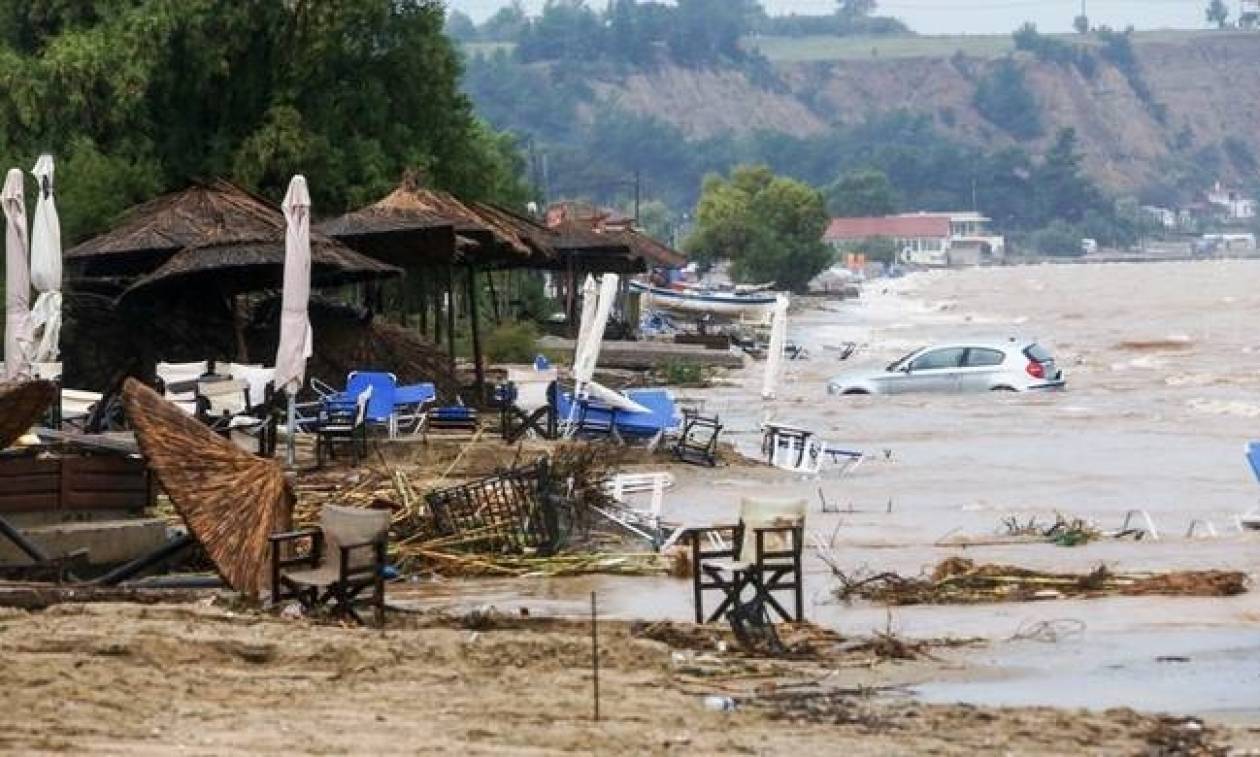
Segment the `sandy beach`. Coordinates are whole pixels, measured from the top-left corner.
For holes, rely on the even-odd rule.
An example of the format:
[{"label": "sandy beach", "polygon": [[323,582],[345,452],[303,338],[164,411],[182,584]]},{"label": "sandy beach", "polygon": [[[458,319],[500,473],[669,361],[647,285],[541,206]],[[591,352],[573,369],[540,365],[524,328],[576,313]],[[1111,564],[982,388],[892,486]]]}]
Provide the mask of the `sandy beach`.
[{"label": "sandy beach", "polygon": [[[384,633],[283,619],[213,601],[184,606],[64,605],[37,613],[4,611],[0,639],[9,678],[0,712],[0,750],[9,753],[466,753],[941,754],[1218,754],[1260,747],[1260,602],[1254,593],[1223,599],[1130,597],[958,606],[886,607],[834,599],[835,576],[815,551],[807,559],[807,615],[832,641],[798,660],[751,660],[695,631],[644,635],[644,625],[667,620],[684,629],[692,614],[689,582],[676,578],[590,577],[568,579],[424,580],[390,587],[391,620]],[[894,571],[914,576],[950,556],[1059,571],[1229,569],[1257,573],[1260,540],[1233,528],[1231,518],[1254,504],[1256,486],[1240,454],[1259,414],[1254,366],[1260,297],[1249,284],[1260,263],[1209,263],[976,269],[873,283],[860,302],[811,304],[797,312],[790,333],[813,357],[790,365],[779,400],[759,402],[760,366],[737,372],[712,389],[680,391],[722,414],[735,445],[755,455],[758,423],[767,417],[809,425],[830,439],[868,452],[872,459],[847,480],[806,481],[759,467],[673,468],[679,483],[666,497],[666,517],[688,523],[728,522],[747,493],[797,494],[811,499],[807,529],[845,572]],[[825,379],[850,365],[881,365],[919,344],[941,339],[1000,338],[1018,333],[1042,339],[1069,373],[1069,391],[1049,396],[826,397]],[[1066,546],[995,541],[1004,517],[1053,519],[1055,511],[1115,528],[1133,507],[1149,511],[1161,537]],[[584,618],[592,590],[600,601],[604,721],[591,723],[590,638]],[[907,659],[870,650],[882,634],[922,647]],[[793,699],[794,686],[834,687],[832,698]],[[709,695],[734,697],[734,712],[713,712],[704,705]],[[1195,519],[1212,522],[1216,536],[1185,537]],[[842,364],[831,347],[858,342],[857,355]],[[818,489],[840,512],[820,512]],[[1026,634],[1039,623],[1060,633]]]}]

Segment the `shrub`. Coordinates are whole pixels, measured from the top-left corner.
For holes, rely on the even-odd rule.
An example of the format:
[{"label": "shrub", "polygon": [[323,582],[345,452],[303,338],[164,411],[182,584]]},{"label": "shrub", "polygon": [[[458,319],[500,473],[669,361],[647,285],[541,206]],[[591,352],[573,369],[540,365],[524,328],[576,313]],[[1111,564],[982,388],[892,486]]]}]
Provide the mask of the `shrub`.
[{"label": "shrub", "polygon": [[490,361],[505,363],[527,363],[532,361],[537,351],[536,345],[539,335],[537,328],[533,323],[526,322],[503,323],[490,332],[486,339],[485,352]]}]

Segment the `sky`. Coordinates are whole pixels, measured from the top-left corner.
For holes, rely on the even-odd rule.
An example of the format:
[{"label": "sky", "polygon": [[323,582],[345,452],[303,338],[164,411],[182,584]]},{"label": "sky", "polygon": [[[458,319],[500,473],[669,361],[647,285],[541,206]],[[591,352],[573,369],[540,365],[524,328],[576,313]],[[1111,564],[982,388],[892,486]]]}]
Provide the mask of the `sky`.
[{"label": "sky", "polygon": [[[899,17],[920,34],[1003,34],[1011,32],[1026,21],[1032,21],[1044,32],[1070,31],[1073,18],[1080,12],[1081,0],[879,0],[879,14]],[[1205,0],[1084,0],[1092,23],[1120,29],[1132,25],[1139,29],[1182,28],[1205,28]],[[836,0],[761,0],[770,14],[798,13],[803,14],[828,13],[836,7]],[[447,0],[448,7],[461,10],[479,22],[505,4],[504,0]],[[522,0],[532,13],[542,7],[544,0]],[[587,0],[592,7],[601,8],[604,0]],[[1236,15],[1238,0],[1226,0]]]}]

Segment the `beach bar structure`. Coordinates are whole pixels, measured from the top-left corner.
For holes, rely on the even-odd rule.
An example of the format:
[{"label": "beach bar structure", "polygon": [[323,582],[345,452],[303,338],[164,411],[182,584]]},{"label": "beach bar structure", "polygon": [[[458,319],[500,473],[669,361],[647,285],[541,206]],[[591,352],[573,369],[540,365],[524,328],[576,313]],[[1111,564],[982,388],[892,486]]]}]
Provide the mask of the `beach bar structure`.
[{"label": "beach bar structure", "polygon": [[[467,315],[479,398],[485,396],[485,364],[483,355],[482,298],[489,293],[489,313],[496,321],[502,319],[503,280],[522,270],[546,271],[556,279],[571,323],[576,321],[576,292],[587,274],[644,272],[655,266],[682,264],[682,256],[629,228],[603,229],[578,220],[555,228],[500,206],[468,200],[406,180],[384,198],[367,207],[327,219],[311,228],[313,289],[358,285],[369,312],[391,311],[409,316],[408,324],[446,350],[452,368],[456,357],[456,315]],[[131,209],[114,228],[65,251],[65,262],[72,291],[102,295],[120,304],[155,309],[198,301],[231,314],[238,361],[245,352],[243,295],[279,291],[283,275],[285,220],[278,206],[224,179],[195,183]]]},{"label": "beach bar structure", "polygon": [[[547,271],[558,275],[569,323],[576,323],[576,291],[587,274],[644,272],[661,261],[679,262],[683,258],[632,230],[606,233],[580,225],[556,229],[500,206],[461,199],[448,193],[419,186],[408,180],[374,205],[317,224],[317,230],[374,259],[404,268],[409,273],[404,283],[411,300],[408,304],[419,317],[419,329],[439,343],[446,339],[448,353],[454,360],[456,303],[462,297],[469,323],[478,395],[485,396],[485,371],[481,335],[481,292],[489,290],[492,315],[497,321],[501,315],[494,273],[521,270]],[[456,273],[461,271],[464,287],[457,287]]]}]

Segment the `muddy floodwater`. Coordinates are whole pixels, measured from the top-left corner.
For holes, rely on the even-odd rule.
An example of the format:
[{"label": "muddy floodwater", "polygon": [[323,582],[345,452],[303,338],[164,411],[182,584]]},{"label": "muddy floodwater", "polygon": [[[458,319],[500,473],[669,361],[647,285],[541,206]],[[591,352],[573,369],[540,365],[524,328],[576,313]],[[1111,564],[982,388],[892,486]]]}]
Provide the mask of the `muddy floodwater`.
[{"label": "muddy floodwater", "polygon": [[[1260,437],[1260,261],[1214,261],[1181,263],[1036,266],[925,273],[867,285],[862,299],[794,312],[789,338],[809,348],[810,360],[790,362],[777,401],[760,401],[761,365],[751,366],[722,387],[688,394],[722,415],[736,443],[754,454],[765,417],[815,428],[826,439],[867,452],[871,459],[848,479],[811,482],[757,470],[684,471],[666,499],[666,516],[689,523],[732,522],[742,494],[798,492],[812,501],[807,529],[832,550],[842,569],[917,573],[952,555],[1050,570],[1088,570],[1102,563],[1118,571],[1221,568],[1257,573],[1260,568],[1260,534],[1239,532],[1234,518],[1260,502],[1260,488],[1242,457],[1245,441]],[[1123,705],[1260,723],[1260,593],[1225,599],[1128,598],[952,607],[886,608],[834,601],[830,570],[811,556],[806,585],[809,618],[854,634],[889,627],[906,636],[980,636],[991,643],[964,655],[970,672],[956,680],[923,682],[919,694],[934,701],[1100,707]],[[1067,375],[1068,391],[1051,394],[906,395],[891,397],[828,397],[825,380],[843,370],[884,365],[913,348],[937,341],[1034,338],[1051,350]],[[576,612],[590,590],[598,590],[605,613],[628,617],[691,617],[689,583],[670,579],[599,578],[594,580],[446,585],[450,599]],[[1130,509],[1147,512],[1160,538],[1097,542],[1074,548],[1037,544],[958,547],[950,541],[996,535],[1005,517],[1053,519],[1056,512],[1118,529]],[[1051,642],[1011,640],[1038,620],[1074,630]],[[841,363],[839,347],[849,341],[859,345],[855,355]],[[839,513],[821,513],[818,488]]]}]

